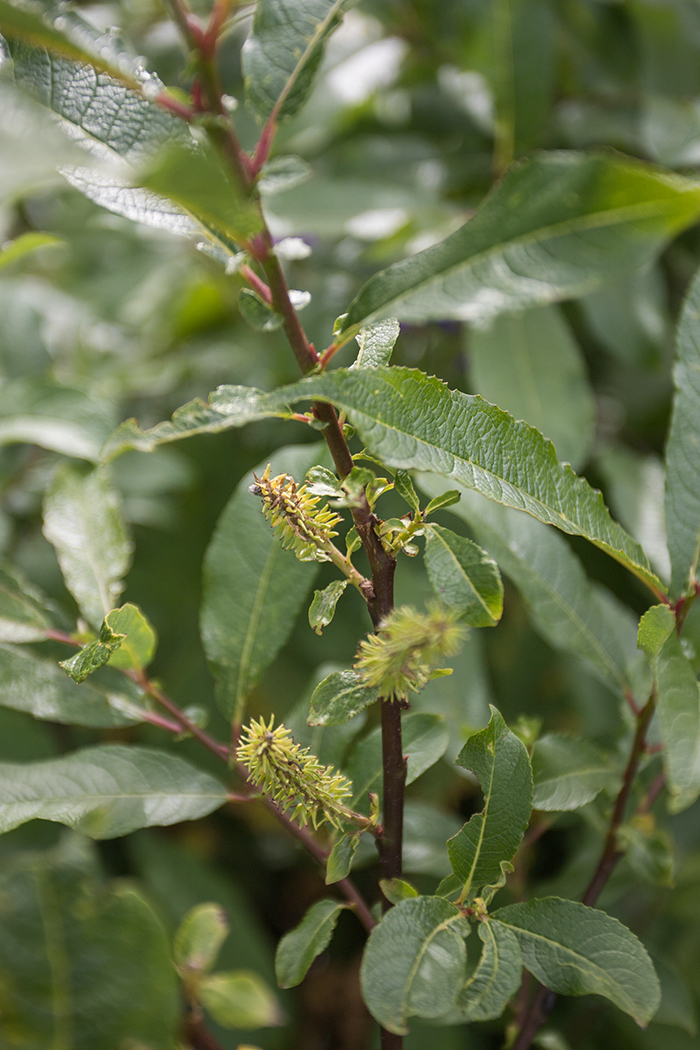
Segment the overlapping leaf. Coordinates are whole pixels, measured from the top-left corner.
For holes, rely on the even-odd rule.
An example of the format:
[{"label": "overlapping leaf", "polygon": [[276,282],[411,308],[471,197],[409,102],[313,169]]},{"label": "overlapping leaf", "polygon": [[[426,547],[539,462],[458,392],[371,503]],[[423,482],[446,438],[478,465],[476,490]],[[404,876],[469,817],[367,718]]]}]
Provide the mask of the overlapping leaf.
[{"label": "overlapping leaf", "polygon": [[669,804],[675,812],[685,809],[700,796],[700,687],[691,663],[683,651],[679,640],[674,631],[668,638],[661,650],[656,663],[657,705],[659,724],[664,745],[664,760],[671,798]]},{"label": "overlapping leaf", "polygon": [[472,626],[494,626],[501,617],[503,605],[503,588],[497,565],[487,553],[475,543],[440,526],[432,525],[426,534],[425,564],[434,589],[446,606],[457,612],[464,621]]},{"label": "overlapping leaf", "polygon": [[517,938],[506,926],[487,921],[479,923],[478,930],[483,947],[478,966],[459,994],[457,1004],[467,1021],[483,1021],[499,1017],[512,997],[519,989],[522,977],[522,958]]}]

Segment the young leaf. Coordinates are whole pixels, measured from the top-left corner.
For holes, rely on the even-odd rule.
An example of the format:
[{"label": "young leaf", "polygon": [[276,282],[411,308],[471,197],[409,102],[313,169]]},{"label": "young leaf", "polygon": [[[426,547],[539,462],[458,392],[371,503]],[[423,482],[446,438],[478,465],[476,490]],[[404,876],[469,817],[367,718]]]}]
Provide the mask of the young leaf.
[{"label": "young leaf", "polygon": [[440,897],[418,897],[401,902],[389,911],[371,933],[365,949],[361,971],[361,979],[363,998],[370,1012],[383,1028],[400,1035],[408,1033],[407,1020],[412,1015],[431,1018],[447,1013],[454,1005],[465,977],[466,955],[464,940],[469,931],[469,925],[457,907]]},{"label": "young leaf", "polygon": [[33,819],[57,821],[96,839],[117,837],[143,827],[168,825],[205,816],[226,802],[226,790],[220,782],[174,755],[141,747],[113,745],[85,749],[57,759],[24,765],[0,763],[0,832],[6,832]]},{"label": "young leaf", "polygon": [[91,674],[107,663],[111,656],[121,645],[127,635],[114,633],[105,619],[102,625],[98,639],[85,645],[77,654],[66,660],[58,662],[60,667],[77,683],[81,683]]},{"label": "young leaf", "polygon": [[47,629],[51,627],[46,600],[14,567],[0,565],[0,641],[17,643],[41,641],[45,638]]},{"label": "young leaf", "polygon": [[437,525],[431,525],[427,532],[425,554],[426,568],[434,590],[445,604],[459,613],[461,618],[468,624],[475,627],[494,626],[501,617],[503,604],[503,587],[497,565],[484,550],[471,541]]},{"label": "young leaf", "polygon": [[[253,478],[252,472],[240,482],[220,517],[205,556],[203,570],[203,595],[200,620],[204,649],[218,683],[217,699],[225,715],[240,720],[248,694],[288,638],[318,570],[318,563],[297,561],[292,551],[285,550],[261,512],[260,503],[248,490]],[[271,459],[273,473],[285,470],[300,479],[320,455],[318,447],[307,446],[281,448]],[[261,475],[267,463],[262,463],[253,472]]]},{"label": "young leaf", "polygon": [[475,322],[497,314],[585,294],[602,282],[650,259],[670,236],[696,221],[700,208],[700,191],[693,180],[682,180],[631,160],[591,153],[542,153],[511,169],[468,222],[445,240],[372,276],[351,303],[343,327],[344,337],[351,338],[359,328],[390,314],[410,323],[450,319]]},{"label": "young leaf", "polygon": [[517,938],[507,927],[488,921],[478,923],[478,932],[483,945],[481,957],[475,971],[465,984],[457,999],[457,1005],[467,1021],[484,1021],[500,1017],[508,1002],[520,987],[522,976],[522,959]]},{"label": "young leaf", "polygon": [[173,953],[175,965],[179,970],[197,973],[209,971],[215,963],[222,945],[229,933],[229,924],[227,916],[219,904],[207,902],[198,905],[187,913],[176,932],[173,944]]},{"label": "young leaf", "polygon": [[311,705],[307,721],[312,726],[340,725],[348,721],[378,699],[378,691],[375,687],[367,686],[364,677],[354,670],[333,673],[321,681],[312,694]]},{"label": "young leaf", "polygon": [[283,320],[282,315],[273,310],[259,295],[250,289],[243,288],[239,293],[238,302],[239,312],[244,319],[255,331],[274,331],[281,327]]},{"label": "young leaf", "polygon": [[450,490],[432,498],[426,508],[424,513],[426,518],[439,509],[447,509],[460,501],[461,497],[461,492],[456,490]]},{"label": "young leaf", "polygon": [[345,878],[349,875],[354,857],[360,840],[360,831],[345,834],[335,843],[328,857],[325,880],[326,885],[331,885]]},{"label": "young leaf", "polygon": [[393,904],[398,904],[405,900],[413,899],[419,896],[418,892],[411,884],[404,880],[396,878],[394,879],[381,879],[379,885],[384,896]]},{"label": "young leaf", "polygon": [[397,318],[388,318],[362,329],[356,335],[356,340],[359,346],[359,352],[355,362],[351,367],[356,368],[370,368],[388,365],[390,360],[393,349],[400,333],[400,326]]},{"label": "young leaf", "polygon": [[551,734],[540,738],[535,743],[532,754],[532,768],[534,783],[534,793],[533,804],[535,809],[557,812],[578,809],[590,802],[604,789],[612,793],[619,788],[619,776],[611,767],[604,753],[585,739],[558,734]]},{"label": "young leaf", "polygon": [[662,648],[656,664],[657,708],[661,736],[664,744],[664,761],[670,794],[669,807],[673,812],[679,812],[691,805],[700,795],[700,688],[692,666],[682,649],[675,632],[670,635]]},{"label": "young leaf", "polygon": [[394,479],[394,486],[396,491],[405,501],[414,513],[420,512],[420,502],[410,475],[407,471],[401,470],[397,470]]},{"label": "young leaf", "polygon": [[448,853],[453,870],[463,884],[462,899],[473,897],[483,885],[497,881],[501,874],[502,863],[511,860],[517,850],[530,818],[533,793],[530,760],[524,745],[508,728],[497,710],[491,706],[491,720],[485,729],[469,738],[456,760],[457,764],[473,772],[479,780],[484,796],[484,807],[481,813],[476,813],[448,843]]},{"label": "young leaf", "polygon": [[642,650],[649,659],[653,661],[660,653],[666,641],[676,626],[676,618],[671,608],[663,603],[649,608],[641,618],[638,631],[638,648]]},{"label": "young leaf", "polygon": [[302,3],[287,3],[282,0],[260,0],[256,6],[251,35],[243,47],[243,66],[247,98],[259,119],[264,122],[275,110],[278,121],[282,117],[291,116],[305,101],[311,89],[327,38],[339,24],[342,11],[348,4],[348,0],[306,0]]},{"label": "young leaf", "polygon": [[46,496],[44,508],[44,535],[54,545],[67,587],[71,591],[87,621],[95,628],[99,628],[105,615],[116,605],[123,586],[122,579],[131,564],[132,545],[127,535],[117,494],[101,471],[84,474],[69,465],[57,471]]},{"label": "young leaf", "polygon": [[216,1022],[224,1028],[255,1029],[282,1024],[282,1015],[275,996],[260,976],[253,971],[239,970],[208,975],[197,984],[197,995],[204,1007]]},{"label": "young leaf", "polygon": [[114,632],[123,634],[124,637],[120,645],[111,655],[109,659],[110,665],[119,669],[141,670],[147,667],[154,657],[157,641],[155,630],[140,609],[132,603],[127,603],[121,607],[110,612],[105,619],[105,624]]},{"label": "young leaf", "polygon": [[697,458],[694,452],[700,440],[700,341],[698,334],[700,327],[700,274],[697,274],[687,294],[677,331],[677,362],[674,369],[675,394],[670,429],[666,449],[666,521],[669,550],[672,566],[672,593],[682,592],[694,580],[700,554],[700,489],[697,482]]},{"label": "young leaf", "polygon": [[0,249],[0,269],[11,264],[41,248],[60,245],[65,243],[62,239],[51,234],[35,232],[23,233],[14,239],[5,243]]},{"label": "young leaf", "polygon": [[320,635],[324,627],[332,622],[337,604],[349,581],[345,580],[334,580],[321,591],[316,590],[308,613],[309,624],[316,633]]},{"label": "young leaf", "polygon": [[324,951],[330,942],[340,914],[348,906],[333,899],[322,899],[311,906],[299,925],[284,935],[278,944],[275,960],[275,970],[278,983],[281,988],[290,988],[300,984],[315,958]]},{"label": "young leaf", "polygon": [[569,995],[599,994],[606,997],[643,1027],[652,1019],[660,1001],[659,983],[649,956],[637,938],[619,922],[602,912],[572,901],[550,897],[507,906],[493,913],[490,922],[502,924],[514,934],[520,946],[524,966],[540,981],[554,992]]}]

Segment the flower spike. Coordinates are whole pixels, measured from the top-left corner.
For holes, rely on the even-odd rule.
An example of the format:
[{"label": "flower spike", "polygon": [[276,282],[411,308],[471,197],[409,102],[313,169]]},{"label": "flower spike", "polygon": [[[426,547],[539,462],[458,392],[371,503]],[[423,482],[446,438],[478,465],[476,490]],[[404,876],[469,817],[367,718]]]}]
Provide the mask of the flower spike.
[{"label": "flower spike", "polygon": [[338,534],[333,529],[342,519],[326,505],[318,507],[320,497],[311,495],[306,485],[298,486],[292,477],[285,473],[272,478],[270,464],[261,477],[255,476],[255,484],[249,487],[252,493],[263,498],[263,514],[271,523],[285,548],[292,549],[300,561],[333,561],[331,539]]}]

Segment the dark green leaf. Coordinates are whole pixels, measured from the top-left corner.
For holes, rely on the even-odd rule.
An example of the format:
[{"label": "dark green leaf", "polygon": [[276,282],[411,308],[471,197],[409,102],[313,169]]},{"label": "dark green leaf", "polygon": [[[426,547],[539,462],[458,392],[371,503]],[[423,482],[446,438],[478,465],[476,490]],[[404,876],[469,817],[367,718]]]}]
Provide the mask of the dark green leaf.
[{"label": "dark green leaf", "polygon": [[254,972],[243,970],[210,974],[197,984],[197,995],[207,1011],[219,1025],[225,1028],[256,1029],[280,1024],[282,1019],[279,1007],[275,996],[260,976]]},{"label": "dark green leaf", "polygon": [[333,581],[321,591],[315,591],[308,613],[309,624],[316,633],[320,635],[325,627],[331,622],[334,616],[337,604],[349,581],[347,579]]},{"label": "dark green leaf", "polygon": [[471,541],[437,525],[432,525],[426,534],[425,562],[428,574],[435,592],[448,607],[456,611],[467,624],[477,627],[494,626],[501,617],[503,605],[503,587],[497,565],[483,549]]},{"label": "dark green leaf", "polygon": [[283,988],[291,988],[301,983],[313,961],[329,944],[340,914],[348,906],[336,900],[324,899],[313,904],[299,925],[285,935],[279,942],[275,958],[275,968],[278,984]]},{"label": "dark green leaf", "polygon": [[459,830],[459,821],[454,814],[430,803],[409,799],[405,805],[404,816],[403,865],[406,872],[431,875],[437,878],[442,878],[447,875],[450,869],[445,842]]},{"label": "dark green leaf", "polygon": [[657,706],[659,725],[664,748],[664,761],[668,786],[670,793],[669,806],[673,812],[679,812],[691,805],[700,795],[700,688],[692,665],[682,650],[681,644],[675,632],[668,637],[657,660],[656,675],[658,697]]},{"label": "dark green leaf", "polygon": [[493,913],[490,921],[500,923],[513,932],[519,943],[525,967],[548,988],[560,994],[573,995],[598,994],[607,998],[643,1026],[654,1016],[660,1000],[659,983],[649,956],[637,938],[619,922],[602,912],[571,901],[550,897],[508,906]]},{"label": "dark green leaf", "polygon": [[443,898],[433,897],[419,897],[401,902],[390,910],[371,934],[365,949],[361,972],[363,998],[373,1017],[388,1031],[398,1034],[408,1033],[407,1019],[413,1015],[431,1018],[447,1013],[454,1005],[465,977],[466,959],[464,939],[470,929],[459,909]]},{"label": "dark green leaf", "polygon": [[522,976],[522,959],[517,939],[513,933],[503,925],[486,921],[478,924],[479,936],[483,943],[482,953],[477,968],[460,992],[457,1004],[467,1021],[484,1021],[500,1017],[508,1002],[520,987]]},{"label": "dark green leaf", "polygon": [[411,478],[409,473],[403,470],[399,470],[395,472],[394,481],[395,490],[399,493],[414,513],[420,512],[420,502]]},{"label": "dark green leaf", "polygon": [[378,699],[378,689],[367,686],[364,676],[351,671],[335,672],[323,680],[316,688],[311,698],[311,707],[307,721],[309,725],[339,725],[346,722]]},{"label": "dark green leaf", "polygon": [[83,646],[77,654],[70,658],[59,663],[68,676],[76,682],[81,683],[91,674],[107,663],[111,656],[121,645],[127,635],[115,633],[105,620],[102,625],[98,639]]},{"label": "dark green leaf", "polygon": [[463,884],[462,899],[474,897],[485,884],[496,882],[502,874],[502,865],[514,856],[529,822],[532,806],[532,776],[529,757],[523,743],[509,730],[498,711],[492,707],[490,725],[469,739],[456,759],[457,764],[474,773],[478,779],[484,795],[484,807],[482,812],[475,814],[456,836],[448,841],[448,851],[452,868]]},{"label": "dark green leaf", "polygon": [[222,945],[229,933],[229,923],[225,912],[219,904],[206,902],[198,905],[186,914],[175,935],[173,946],[174,961],[177,967],[183,971],[196,972],[209,971],[215,963]]},{"label": "dark green leaf", "polygon": [[51,626],[46,599],[13,567],[0,565],[0,641],[18,643],[44,640],[46,631]]},{"label": "dark green leaf", "polygon": [[356,853],[360,838],[360,831],[347,833],[337,841],[330,852],[327,863],[325,881],[328,886],[345,878],[349,875],[355,853]]},{"label": "dark green leaf", "polygon": [[390,360],[393,349],[400,333],[400,326],[397,318],[388,318],[362,329],[356,335],[356,340],[359,346],[359,352],[357,358],[352,367],[357,368],[370,368],[388,365]]},{"label": "dark green leaf", "polygon": [[558,812],[578,809],[590,802],[604,789],[613,794],[619,787],[619,777],[602,751],[583,738],[556,734],[540,737],[535,743],[532,754],[532,768],[534,783],[534,795],[533,804],[535,809]]}]

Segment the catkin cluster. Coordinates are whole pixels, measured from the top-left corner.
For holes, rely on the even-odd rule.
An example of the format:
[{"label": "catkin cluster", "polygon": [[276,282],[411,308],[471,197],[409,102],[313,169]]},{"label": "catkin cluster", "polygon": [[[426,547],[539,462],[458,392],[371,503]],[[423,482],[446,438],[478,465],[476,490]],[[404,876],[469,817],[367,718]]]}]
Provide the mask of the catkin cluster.
[{"label": "catkin cluster", "polygon": [[285,473],[272,477],[269,464],[261,478],[255,477],[255,484],[249,487],[252,494],[262,497],[264,514],[287,549],[293,549],[297,558],[302,561],[331,561],[331,556],[328,550],[331,541],[338,533],[332,530],[342,519],[325,504],[319,508],[320,497],[309,494],[306,485],[298,486],[292,477]]}]

